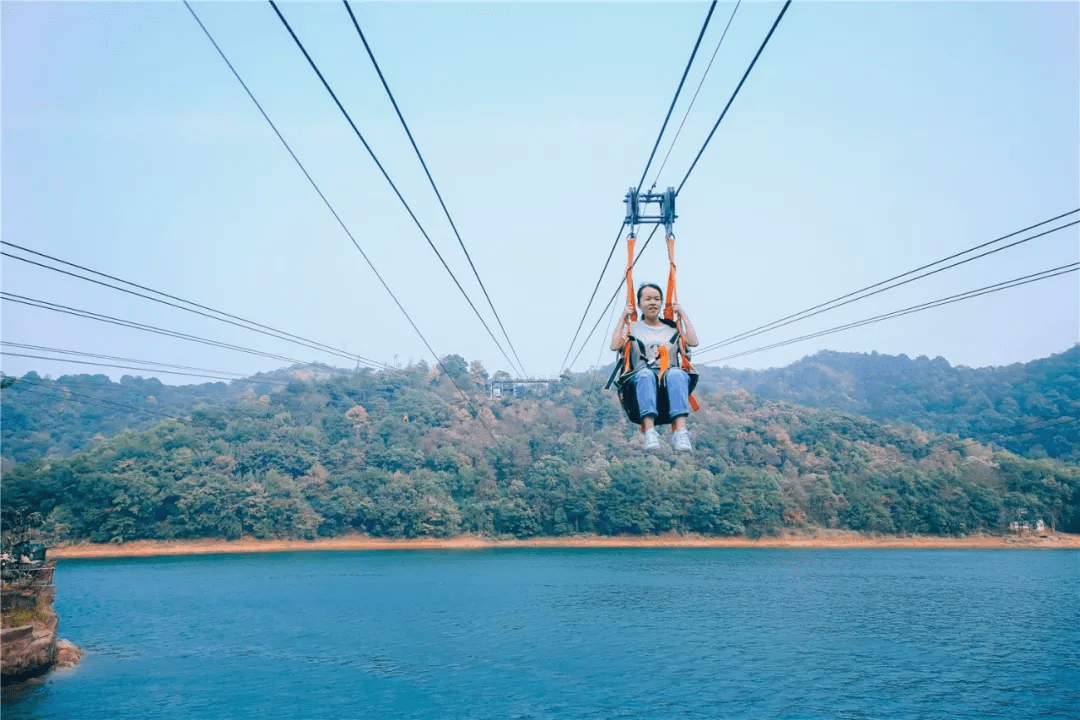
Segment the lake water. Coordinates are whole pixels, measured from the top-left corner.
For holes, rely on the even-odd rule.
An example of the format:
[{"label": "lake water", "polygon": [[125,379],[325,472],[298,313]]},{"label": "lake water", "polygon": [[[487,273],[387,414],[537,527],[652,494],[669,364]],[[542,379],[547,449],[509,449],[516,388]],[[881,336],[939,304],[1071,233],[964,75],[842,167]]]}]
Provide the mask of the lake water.
[{"label": "lake water", "polygon": [[59,632],[87,652],[78,668],[54,672],[46,682],[3,689],[3,719],[240,718],[489,718],[493,719],[734,718],[1080,718],[1080,552],[995,550],[499,549],[478,551],[330,552],[57,562]]}]

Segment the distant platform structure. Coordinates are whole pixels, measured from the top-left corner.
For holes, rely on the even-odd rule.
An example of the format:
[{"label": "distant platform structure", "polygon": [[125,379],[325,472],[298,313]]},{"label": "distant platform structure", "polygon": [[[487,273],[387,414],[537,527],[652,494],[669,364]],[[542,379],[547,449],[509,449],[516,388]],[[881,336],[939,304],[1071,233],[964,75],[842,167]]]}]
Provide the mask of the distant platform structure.
[{"label": "distant platform structure", "polygon": [[487,380],[487,392],[490,397],[508,397],[541,396],[547,394],[550,390],[551,386],[560,382],[561,378],[495,378]]}]

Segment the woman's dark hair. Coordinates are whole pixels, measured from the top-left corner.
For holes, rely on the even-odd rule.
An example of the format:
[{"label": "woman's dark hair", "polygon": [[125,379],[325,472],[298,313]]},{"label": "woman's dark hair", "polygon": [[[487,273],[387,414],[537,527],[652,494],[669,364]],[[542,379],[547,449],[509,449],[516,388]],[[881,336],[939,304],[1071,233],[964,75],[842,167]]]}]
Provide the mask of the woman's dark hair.
[{"label": "woman's dark hair", "polygon": [[[637,292],[637,300],[639,307],[641,303],[641,294],[645,288],[655,288],[660,295],[661,302],[663,302],[663,291],[657,284],[651,283],[643,283],[639,288]],[[658,318],[660,322],[673,328],[677,328],[677,323],[676,323],[661,316]]]},{"label": "woman's dark hair", "polygon": [[641,303],[641,296],[644,289],[650,287],[656,289],[660,296],[661,303],[663,300],[663,291],[657,284],[651,283],[643,283],[639,288],[637,292],[637,301],[639,306]]}]

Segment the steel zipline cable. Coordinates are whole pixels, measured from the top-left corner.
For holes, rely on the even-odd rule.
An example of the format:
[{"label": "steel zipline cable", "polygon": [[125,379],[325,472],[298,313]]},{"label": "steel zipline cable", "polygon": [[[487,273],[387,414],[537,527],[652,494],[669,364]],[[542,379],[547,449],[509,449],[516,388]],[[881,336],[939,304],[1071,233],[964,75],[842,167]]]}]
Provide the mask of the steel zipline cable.
[{"label": "steel zipline cable", "polygon": [[227,382],[235,382],[257,384],[289,385],[289,383],[278,381],[263,381],[232,377],[224,377],[199,373],[194,373],[165,369],[157,367],[150,368],[125,365],[114,363],[103,363],[67,358],[59,358],[0,350],[0,355],[4,356],[17,357],[100,367],[135,370],[206,379]]},{"label": "steel zipline cable", "polygon": [[[1066,224],[954,264],[864,295],[859,294],[954,259],[1079,212],[1080,209],[1076,209],[943,258],[890,278],[854,291],[773,322],[719,342],[696,350],[695,355],[700,355],[747,338],[799,321],[841,306],[899,286],[955,266],[1031,240],[1077,224],[1079,221]],[[602,314],[585,340],[571,364],[575,363],[602,319]],[[654,229],[635,258],[634,267],[657,230]],[[622,287],[621,281],[604,310],[605,314],[614,301]],[[843,300],[848,301],[839,304],[831,305]]]},{"label": "steel zipline cable", "polygon": [[[1077,209],[1054,217],[919,267],[820,304],[770,323],[702,348],[696,349],[695,354],[699,355],[759,334],[790,324],[908,283],[921,278],[1008,248],[1080,223],[1080,221],[1069,223],[951,265],[852,299],[847,299],[886,284],[967,254],[1062,218],[1080,211]],[[575,363],[602,319],[602,314],[583,342],[571,365]],[[656,232],[655,227],[635,257],[634,267]],[[618,295],[624,284],[622,280],[604,308],[604,314]],[[842,300],[847,301],[833,305]]]},{"label": "steel zipline cable", "polygon": [[[164,367],[201,372],[213,373],[223,375],[232,375],[238,377],[249,377],[245,374],[237,372],[202,368],[190,366],[141,360],[101,354],[70,350],[3,340],[0,345],[19,349],[72,355],[76,356],[136,363],[147,365]],[[268,383],[278,383],[282,381],[268,381]]]},{"label": "steel zipline cable", "polygon": [[183,0],[185,5],[197,23],[220,56],[285,148],[339,225],[356,248],[407,320],[433,355],[439,360],[414,322],[372,263],[338,213],[295,153],[249,88],[187,0]]},{"label": "steel zipline cable", "polygon": [[392,291],[337,212],[264,110],[240,75],[196,13],[187,0],[183,0],[185,5],[204,33],[269,125],[277,136],[350,240],[359,252],[372,271],[433,357],[491,436],[495,439],[494,433],[480,417],[475,407],[454,379],[397,297]]},{"label": "steel zipline cable", "polygon": [[[645,167],[636,187],[640,188],[646,177],[670,118],[709,23],[717,2],[713,0],[696,41],[664,120]],[[603,278],[607,270],[626,224],[624,220],[618,231],[597,281],[587,303],[581,319],[562,362],[562,369],[567,369],[574,364],[567,365],[566,361],[573,349]]]},{"label": "steel zipline cable", "polygon": [[717,1],[713,0],[698,36],[692,51],[664,120],[662,126],[641,176],[635,187],[640,188],[644,182],[661,140],[691,67],[715,8]]},{"label": "steel zipline cable", "polygon": [[915,313],[993,293],[1053,278],[1080,270],[1080,261],[968,291],[846,324],[715,359],[699,361],[703,364],[714,364],[735,358],[781,347],[839,332]]},{"label": "steel zipline cable", "polygon": [[391,91],[381,69],[350,5],[348,0],[342,0],[356,30],[387,94],[417,156],[453,231],[478,282],[517,363],[523,374],[527,375],[518,355],[484,284],[467,250],[454,221],[451,216],[411,132]]},{"label": "steel zipline cable", "polygon": [[[567,367],[571,367],[575,364],[603,319],[623,288],[625,281],[625,276],[619,283],[611,297],[598,317],[596,322],[584,339],[573,359]],[[660,225],[655,225],[652,231],[638,252],[631,266],[636,267],[638,261],[659,229]]]},{"label": "steel zipline cable", "polygon": [[[981,432],[966,438],[961,438],[957,440],[946,439],[935,444],[944,445],[982,443],[993,443],[1001,445],[1000,438],[1008,439],[1030,434],[1034,432],[1067,426],[1080,422],[1080,418],[1073,418],[1065,416],[1060,416],[1055,418],[1045,418],[1036,420],[1022,421],[998,430]],[[947,431],[947,434],[959,434],[954,431]],[[919,428],[923,431],[928,428]]]},{"label": "steel zipline cable", "polygon": [[676,196],[681,191],[715,133],[759,58],[791,3],[792,0],[786,0],[784,5],[730,98],[686,173],[676,190]]},{"label": "steel zipline cable", "polygon": [[717,54],[726,36],[738,9],[741,4],[741,0],[737,0],[732,12],[694,94],[689,104],[682,120],[672,140],[664,159],[657,172],[649,192],[654,189],[677,141],[707,77]]},{"label": "steel zipline cable", "polygon": [[[359,139],[406,211],[440,261],[503,356],[513,368],[514,364],[469,297],[422,225],[373,151],[314,61],[279,9],[275,0],[269,0],[270,4],[293,40]],[[515,370],[525,373],[520,367]]]},{"label": "steel zipline cable", "polygon": [[169,337],[191,341],[210,346],[242,352],[253,355],[309,367],[315,367],[336,372],[343,372],[341,369],[319,363],[308,362],[298,359],[188,334],[97,313],[11,293],[0,291],[0,299],[11,302],[101,322]]},{"label": "steel zipline cable", "polygon": [[[694,168],[738,94],[775,30],[792,0],[786,0],[784,5],[748,67],[717,120],[686,174],[676,190],[676,196],[681,191]],[[611,299],[598,320],[583,342],[574,360],[567,366],[564,359],[564,367],[569,367],[574,364],[610,306],[614,301],[625,282],[625,278],[621,278],[619,283]],[[634,268],[656,232],[656,227],[638,252],[633,264]],[[571,347],[567,354],[567,358],[573,349],[573,345],[579,333],[575,332],[574,341],[571,342]],[[617,235],[615,245],[613,245],[608,257],[609,262],[619,238]],[[583,323],[585,318],[584,314],[578,329],[579,332]],[[586,309],[586,315],[592,301],[590,297],[590,302]],[[593,296],[595,296],[596,289],[594,287]],[[605,262],[605,272],[608,266]],[[601,272],[601,281],[603,276],[603,272]],[[620,228],[620,236],[623,229]],[[600,281],[598,279],[597,288]]]},{"label": "steel zipline cable", "polygon": [[[940,259],[851,292],[772,322],[722,340],[697,350],[698,354],[714,350],[829,311],[938,273],[946,270],[1079,224],[1080,220],[1071,222],[1008,244],[913,277],[908,277],[914,274],[995,244],[1079,212],[1079,208],[950,255]],[[893,282],[904,278],[909,278],[900,282]]]},{"label": "steel zipline cable", "polygon": [[[621,226],[617,234],[608,257],[594,287],[581,319],[572,339],[566,354],[561,363],[561,370],[568,370],[576,361],[577,357],[567,365],[567,361],[571,353],[588,313],[614,252],[622,235],[622,232],[626,225],[625,221]],[[588,339],[587,337],[583,343],[587,343]]]},{"label": "steel zipline cable", "polygon": [[[17,349],[104,360],[116,361],[116,363],[102,363],[76,359],[51,357],[0,350],[1,355],[47,360],[59,362],[155,372],[231,382],[288,386],[290,382],[270,379],[254,379],[241,373],[188,366],[70,350],[5,341],[0,341],[0,345]],[[133,363],[149,367],[141,367],[117,363]]]},{"label": "steel zipline cable", "polygon": [[922,446],[932,451],[938,449],[955,451],[970,445],[987,445],[991,444],[1002,445],[1001,439],[1014,439],[1038,431],[1068,426],[1080,422],[1080,418],[1057,417],[1022,421],[997,430],[975,433],[966,437],[948,437],[952,435],[961,435],[957,430],[941,429],[916,425],[911,426],[921,432],[938,434],[939,438],[927,440]]},{"label": "steel zipline cable", "polygon": [[[309,363],[286,357],[195,336],[124,320],[21,296],[6,297],[12,294],[0,291],[0,299],[30,306],[152,333],[248,353],[337,373],[345,373],[349,371],[317,363]],[[205,370],[200,368],[89,353],[0,341],[3,345],[63,354],[111,359],[148,365],[196,370]],[[215,377],[209,376],[191,375],[215,380],[245,382],[255,384],[267,384],[288,385],[288,382],[268,379]],[[62,358],[40,358],[43,359],[81,364],[95,364]],[[224,375],[242,375],[226,371],[209,370]],[[405,374],[401,369],[391,368],[388,372],[396,374]],[[442,397],[434,396],[442,402],[448,404]],[[139,370],[148,370],[151,368],[128,368]],[[117,365],[102,365],[108,367],[124,367]],[[15,355],[0,351],[0,354]],[[483,420],[478,418],[483,425],[487,427]]]},{"label": "steel zipline cable", "polygon": [[1026,435],[1030,435],[1038,431],[1059,427],[1066,427],[1080,422],[1080,418],[1060,418],[1053,421],[1039,421],[1039,425],[1029,424],[1021,427],[1007,428],[999,432],[991,433],[981,433],[971,438],[948,439],[928,442],[928,445],[941,447],[945,449],[955,451],[974,445],[996,445],[1007,448],[1006,444],[1008,440]]},{"label": "steel zipline cable", "polygon": [[[12,348],[80,357],[85,357],[137,364],[151,367],[137,367],[112,363],[98,363],[62,358],[49,357],[0,351],[0,355],[7,355],[95,366],[160,372],[232,382],[248,383],[256,385],[267,385],[288,386],[295,381],[276,380],[268,378],[258,378],[240,373],[153,361],[35,345],[1,340],[0,345]],[[426,389],[425,392],[444,404],[449,405],[445,399]],[[158,368],[168,368],[193,371],[195,373],[175,373],[168,370],[158,370]],[[403,371],[393,368],[389,372],[403,374]],[[207,375],[201,373],[212,373],[215,375]],[[235,377],[217,377],[230,375]],[[335,368],[328,368],[334,370],[342,371]]]},{"label": "steel zipline cable", "polygon": [[161,417],[170,420],[179,420],[177,416],[169,415],[145,408],[117,402],[91,396],[64,388],[47,385],[23,378],[17,378],[10,388],[18,384],[28,384],[42,389],[35,390],[30,388],[22,388],[28,391],[60,398],[72,402],[83,402],[79,400],[74,400],[68,395],[86,399],[96,403],[120,407]]},{"label": "steel zipline cable", "polygon": [[[189,307],[104,282],[6,252],[0,251],[1,255],[46,269],[142,298],[265,335],[347,359],[363,363],[369,366],[385,370],[395,370],[391,366],[314,341],[291,334],[195,303],[134,283],[72,263],[0,239],[0,243],[79,269],[179,301],[227,317],[220,317]],[[239,322],[226,318],[236,318]]]}]

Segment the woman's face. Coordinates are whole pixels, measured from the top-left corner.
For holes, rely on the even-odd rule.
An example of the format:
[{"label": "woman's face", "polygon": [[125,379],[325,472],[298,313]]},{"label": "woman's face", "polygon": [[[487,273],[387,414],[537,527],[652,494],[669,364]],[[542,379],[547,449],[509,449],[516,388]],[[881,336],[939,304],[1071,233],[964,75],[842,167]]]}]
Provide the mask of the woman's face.
[{"label": "woman's face", "polygon": [[649,321],[654,321],[658,318],[661,308],[661,295],[654,287],[647,287],[642,290],[639,301],[645,319]]}]

